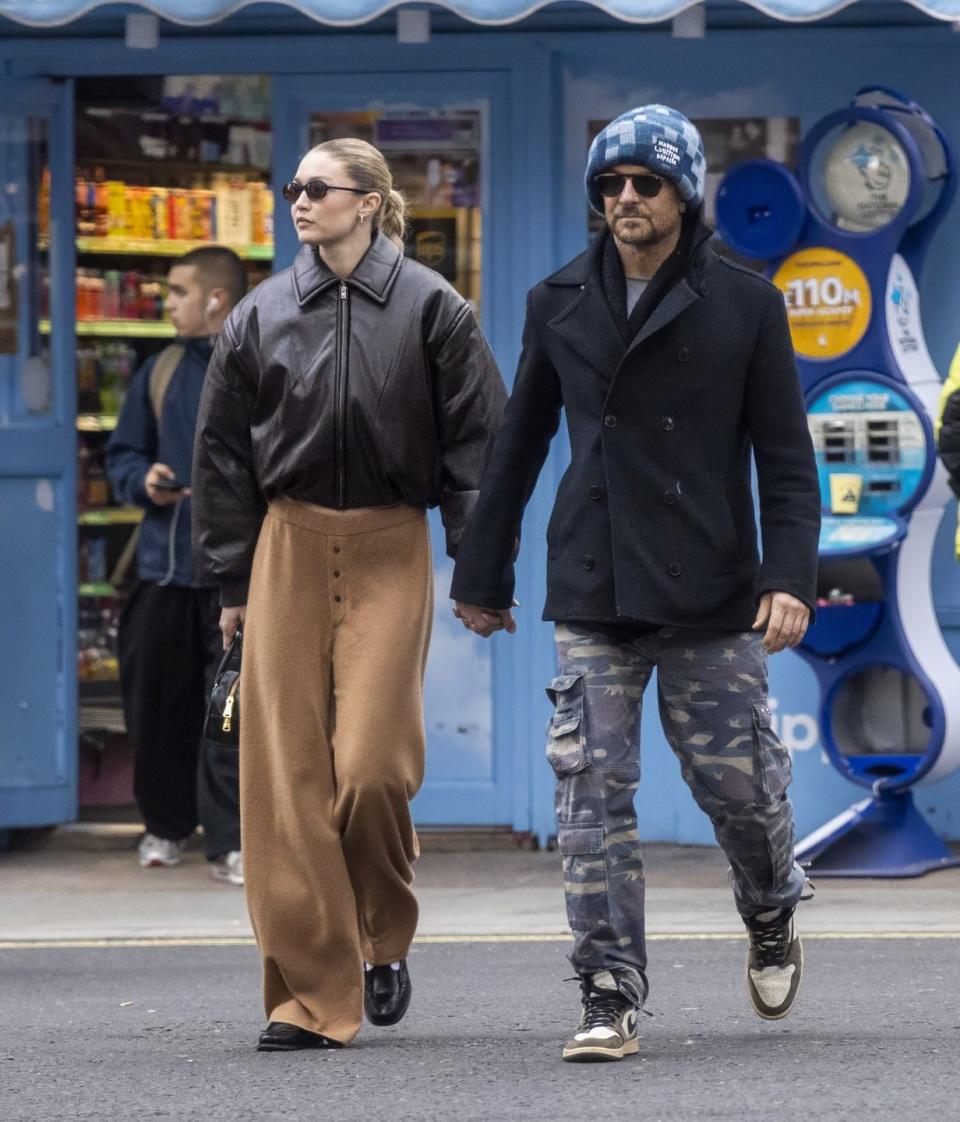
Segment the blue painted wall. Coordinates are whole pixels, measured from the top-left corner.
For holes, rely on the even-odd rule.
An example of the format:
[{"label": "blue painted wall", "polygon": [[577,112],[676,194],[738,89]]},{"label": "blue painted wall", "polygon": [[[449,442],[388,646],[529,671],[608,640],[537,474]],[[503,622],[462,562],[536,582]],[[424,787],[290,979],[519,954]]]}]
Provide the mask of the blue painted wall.
[{"label": "blue painted wall", "polygon": [[[360,75],[373,94],[396,84],[398,75],[496,70],[506,84],[506,134],[492,138],[493,176],[511,195],[505,212],[488,214],[497,245],[506,247],[493,283],[496,299],[491,335],[508,380],[517,356],[525,289],[584,246],[585,211],[581,182],[588,119],[612,117],[628,106],[653,99],[674,104],[693,117],[800,116],[804,129],[846,102],[860,85],[887,83],[919,101],[960,141],[960,106],[953,78],[960,68],[960,37],[943,28],[786,29],[712,32],[702,41],[675,41],[665,34],[624,28],[614,33],[531,35],[519,30],[437,36],[426,46],[398,46],[392,37],[311,35],[238,41],[193,35],[162,42],[157,52],[129,51],[116,41],[47,37],[9,47],[6,69],[15,74],[178,73],[228,69],[284,75],[312,97],[326,80],[334,91],[340,74]],[[557,441],[527,516],[519,571],[520,633],[493,639],[493,736],[503,754],[496,778],[506,794],[502,812],[514,827],[548,835],[554,831],[551,775],[542,757],[547,704],[541,688],[554,671],[551,629],[537,620],[543,600],[544,532],[554,490],[565,462],[563,439]],[[812,672],[792,653],[772,660],[771,685],[779,731],[794,752],[796,805],[800,832],[814,828],[864,794],[836,776],[821,753],[814,717],[819,702]],[[711,841],[708,825],[693,805],[656,722],[656,705],[648,705],[644,720],[644,776],[639,803],[643,837],[693,843]],[[936,237],[921,284],[928,340],[935,363],[944,372],[960,335],[960,285],[956,284],[960,236],[956,206]],[[960,652],[960,573],[950,554],[951,527],[945,524],[934,569],[935,598],[953,650]],[[918,801],[936,827],[949,837],[960,837],[960,775],[923,789]]]}]

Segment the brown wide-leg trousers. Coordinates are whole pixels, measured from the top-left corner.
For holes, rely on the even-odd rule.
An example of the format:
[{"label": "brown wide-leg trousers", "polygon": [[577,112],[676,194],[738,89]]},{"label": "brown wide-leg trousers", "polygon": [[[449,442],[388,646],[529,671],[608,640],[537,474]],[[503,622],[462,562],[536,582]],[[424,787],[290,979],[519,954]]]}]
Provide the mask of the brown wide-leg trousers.
[{"label": "brown wide-leg trousers", "polygon": [[248,907],[263,962],[265,1008],[268,1020],[290,1023],[345,1043],[356,1035],[362,1020],[363,960],[380,965],[406,957],[415,931],[419,909],[410,885],[418,846],[408,803],[422,782],[424,764],[423,679],[432,615],[432,570],[425,512],[407,506],[335,511],[283,499],[270,505],[256,549],[244,634],[240,744],[241,816]]}]

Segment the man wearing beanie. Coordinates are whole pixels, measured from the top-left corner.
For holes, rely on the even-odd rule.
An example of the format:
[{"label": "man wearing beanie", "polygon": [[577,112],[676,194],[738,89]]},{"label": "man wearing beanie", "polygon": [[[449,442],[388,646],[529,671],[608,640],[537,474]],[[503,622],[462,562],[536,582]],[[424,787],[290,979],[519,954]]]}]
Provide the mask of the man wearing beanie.
[{"label": "man wearing beanie", "polygon": [[[607,223],[586,252],[530,291],[518,375],[472,518],[458,554],[452,589],[456,612],[476,635],[513,630],[513,553],[525,509],[565,407],[572,457],[559,489],[548,531],[547,620],[554,621],[560,673],[546,690],[556,709],[548,728],[547,756],[557,776],[556,803],[568,916],[575,940],[571,960],[581,982],[582,1015],[562,1055],[572,1061],[615,1060],[638,1051],[637,1014],[647,996],[643,869],[633,802],[640,778],[639,733],[642,695],[656,667],[661,721],[685,780],[729,860],[735,903],[748,929],[747,990],[756,1013],[773,1020],[790,1012],[801,978],[802,952],[793,917],[806,880],[793,859],[794,818],[786,791],[792,774],[789,756],[773,730],[768,695],[766,655],[797,645],[807,629],[815,598],[820,499],[814,459],[782,296],[767,280],[714,254],[701,215],[706,164],[699,131],[675,109],[653,104],[622,114],[591,145],[585,179],[588,198]],[[751,486],[751,452],[759,484],[762,559],[758,546]]]}]

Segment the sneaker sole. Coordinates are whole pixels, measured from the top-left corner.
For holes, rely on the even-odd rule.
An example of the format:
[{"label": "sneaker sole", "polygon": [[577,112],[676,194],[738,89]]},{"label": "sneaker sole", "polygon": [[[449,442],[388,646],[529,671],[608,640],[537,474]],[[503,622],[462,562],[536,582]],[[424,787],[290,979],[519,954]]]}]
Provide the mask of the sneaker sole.
[{"label": "sneaker sole", "polygon": [[244,887],[244,879],[235,877],[228,874],[221,874],[217,872],[212,872],[212,879],[216,882],[238,887]]},{"label": "sneaker sole", "polygon": [[138,860],[141,868],[172,868],[179,864],[179,859],[168,861],[155,858],[146,860],[142,859]]},{"label": "sneaker sole", "polygon": [[[754,990],[750,979],[748,966],[746,974],[746,982],[748,997],[752,1007],[757,1015],[763,1020],[774,1021],[785,1018],[793,1009],[799,994],[800,982],[798,982],[793,998],[786,1007],[776,1012],[769,1011],[769,1007],[758,1005],[758,1001],[755,997]],[[799,960],[799,975],[802,981],[802,975],[804,963],[804,958],[802,942],[800,942],[799,949],[800,953]]]},{"label": "sneaker sole", "polygon": [[619,1049],[614,1049],[588,1046],[578,1047],[565,1047],[563,1053],[563,1060],[569,1062],[608,1062],[621,1060],[628,1055],[633,1055],[639,1053],[639,1043],[637,1038],[630,1039]]}]

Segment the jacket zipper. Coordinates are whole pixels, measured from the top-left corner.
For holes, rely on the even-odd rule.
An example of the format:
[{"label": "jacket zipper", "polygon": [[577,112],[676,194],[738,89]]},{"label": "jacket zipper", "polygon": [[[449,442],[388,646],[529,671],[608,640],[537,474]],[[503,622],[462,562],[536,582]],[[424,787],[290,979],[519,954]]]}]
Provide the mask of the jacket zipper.
[{"label": "jacket zipper", "polygon": [[346,494],[346,407],[348,366],[347,355],[347,287],[346,282],[340,281],[336,325],[337,329],[335,395],[335,467],[337,498],[337,509],[345,509]]}]

